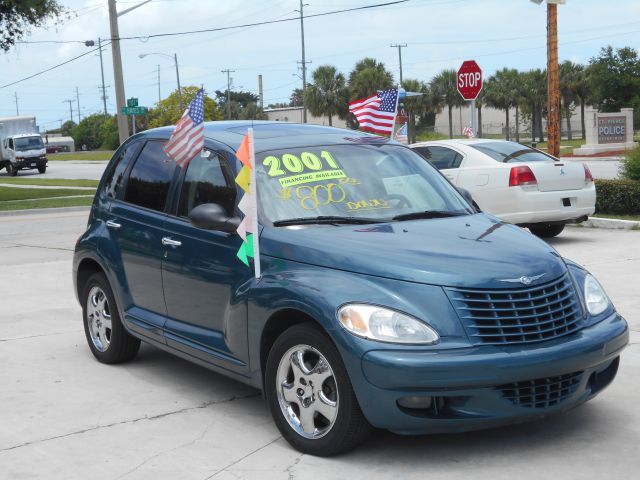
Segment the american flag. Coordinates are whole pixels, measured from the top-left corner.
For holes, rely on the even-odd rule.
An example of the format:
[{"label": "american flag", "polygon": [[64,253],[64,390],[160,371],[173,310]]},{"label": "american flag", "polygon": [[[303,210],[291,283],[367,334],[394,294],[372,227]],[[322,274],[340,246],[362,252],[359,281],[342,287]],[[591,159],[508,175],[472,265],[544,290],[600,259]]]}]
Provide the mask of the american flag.
[{"label": "american flag", "polygon": [[394,140],[404,144],[408,144],[408,124],[404,123],[397,131],[395,135],[394,136]]},{"label": "american flag", "polygon": [[391,135],[393,132],[396,115],[398,98],[398,90],[394,88],[380,91],[375,95],[367,98],[353,101],[349,103],[349,111],[354,114],[359,124],[361,130],[382,134]]},{"label": "american flag", "polygon": [[474,138],[474,136],[475,136],[472,128],[467,126],[468,127],[463,128],[462,133],[464,135],[468,137],[466,138]]},{"label": "american flag", "polygon": [[196,155],[202,151],[204,144],[204,105],[203,100],[204,92],[200,89],[177,124],[175,129],[167,143],[164,146],[165,153],[181,167],[185,167]]}]

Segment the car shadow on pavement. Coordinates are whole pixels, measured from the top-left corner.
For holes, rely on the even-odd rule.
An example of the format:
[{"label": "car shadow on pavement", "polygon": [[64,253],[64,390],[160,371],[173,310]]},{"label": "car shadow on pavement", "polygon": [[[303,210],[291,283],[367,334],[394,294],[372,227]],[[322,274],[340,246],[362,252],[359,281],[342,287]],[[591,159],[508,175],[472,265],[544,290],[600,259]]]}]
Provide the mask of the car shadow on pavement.
[{"label": "car shadow on pavement", "polygon": [[[398,435],[384,430],[375,430],[365,444],[353,451],[335,458],[331,461],[363,462],[368,464],[372,458],[384,459],[385,466],[418,462],[424,465],[445,467],[450,464],[484,461],[497,455],[515,459],[525,455],[547,452],[565,448],[568,444],[584,442],[593,437],[605,438],[616,431],[613,425],[610,433],[607,426],[618,423],[607,417],[618,415],[597,402],[590,402],[570,411],[536,421],[486,430],[453,434],[442,434],[411,436]],[[184,396],[192,389],[196,396],[220,393],[224,391],[238,397],[259,396],[259,391],[231,379],[188,362],[156,348],[143,344],[139,356],[126,367],[134,371],[130,373],[152,383],[158,382],[171,391],[181,391]],[[269,423],[271,417],[265,401],[243,403],[248,418],[264,417],[264,423]]]}]

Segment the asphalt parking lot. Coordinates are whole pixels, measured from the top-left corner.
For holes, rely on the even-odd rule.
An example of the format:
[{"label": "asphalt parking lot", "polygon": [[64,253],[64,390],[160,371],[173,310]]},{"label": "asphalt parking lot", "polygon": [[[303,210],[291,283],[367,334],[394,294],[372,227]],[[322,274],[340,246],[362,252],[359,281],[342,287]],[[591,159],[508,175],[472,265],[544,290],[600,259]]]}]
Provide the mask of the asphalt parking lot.
[{"label": "asphalt parking lot", "polygon": [[[86,161],[79,160],[75,161],[50,161],[46,174],[39,174],[37,170],[24,170],[19,172],[19,176],[23,177],[60,179],[58,178],[71,179],[90,179],[99,180],[108,162],[104,161]],[[607,179],[618,178],[619,160],[606,159],[564,158],[563,161],[573,161],[586,162],[590,169],[594,178]],[[4,169],[0,173],[0,178],[7,175]]]},{"label": "asphalt parking lot", "polygon": [[88,349],[81,323],[81,310],[75,299],[71,282],[71,261],[74,242],[86,225],[87,209],[0,216],[0,406],[0,478],[91,479],[271,479],[472,478],[476,479],[549,478],[634,478],[640,470],[640,408],[640,303],[638,275],[640,268],[640,232],[568,227],[552,244],[562,255],[582,263],[596,275],[632,328],[631,345],[624,351],[617,380],[598,398],[566,414],[534,423],[468,434],[404,437],[378,431],[358,450],[330,460],[298,454],[280,436],[259,392],[150,347],[143,347],[133,363],[110,367],[96,362]]}]

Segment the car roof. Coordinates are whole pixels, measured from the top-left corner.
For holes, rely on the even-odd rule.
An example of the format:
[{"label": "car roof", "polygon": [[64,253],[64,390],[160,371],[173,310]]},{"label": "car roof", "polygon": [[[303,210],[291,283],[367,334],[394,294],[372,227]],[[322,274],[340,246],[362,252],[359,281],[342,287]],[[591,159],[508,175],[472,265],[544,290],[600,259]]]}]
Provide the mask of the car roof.
[{"label": "car roof", "polygon": [[11,137],[16,138],[30,137],[37,136],[41,137],[42,136],[38,133],[34,132],[35,133],[18,134],[10,135]]},{"label": "car roof", "polygon": [[[240,121],[219,121],[205,122],[204,133],[205,138],[220,142],[228,146],[235,151],[239,148],[241,142],[249,127],[254,128],[255,147],[257,152],[275,149],[290,148],[317,145],[343,144],[354,143],[363,144],[398,143],[387,138],[358,131],[318,125],[270,121],[238,120]],[[167,126],[144,131],[141,136],[151,138],[169,138],[176,126]]]},{"label": "car roof", "polygon": [[454,139],[432,140],[420,142],[410,145],[413,146],[419,146],[441,144],[459,146],[469,146],[486,143],[505,142],[514,143],[506,140],[497,139],[483,138],[475,138],[473,139]]}]

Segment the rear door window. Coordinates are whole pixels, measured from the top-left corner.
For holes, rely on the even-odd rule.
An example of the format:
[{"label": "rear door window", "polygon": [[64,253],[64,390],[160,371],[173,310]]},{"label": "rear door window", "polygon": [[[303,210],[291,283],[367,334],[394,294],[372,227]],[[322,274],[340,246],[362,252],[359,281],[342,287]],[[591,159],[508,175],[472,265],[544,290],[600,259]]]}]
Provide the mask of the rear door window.
[{"label": "rear door window", "polygon": [[437,146],[431,146],[427,147],[420,147],[416,148],[420,154],[426,158],[439,170],[458,168],[460,165],[463,158],[461,154],[449,148]]},{"label": "rear door window", "polygon": [[152,210],[163,211],[171,184],[174,173],[177,167],[175,162],[167,157],[162,147],[162,141],[148,141],[143,148],[131,171],[127,183],[124,201]]},{"label": "rear door window", "polygon": [[134,141],[124,146],[111,166],[105,177],[103,191],[104,195],[109,198],[118,198],[118,194],[121,190],[124,183],[124,176],[127,169],[131,162],[139,151],[143,141]]}]

